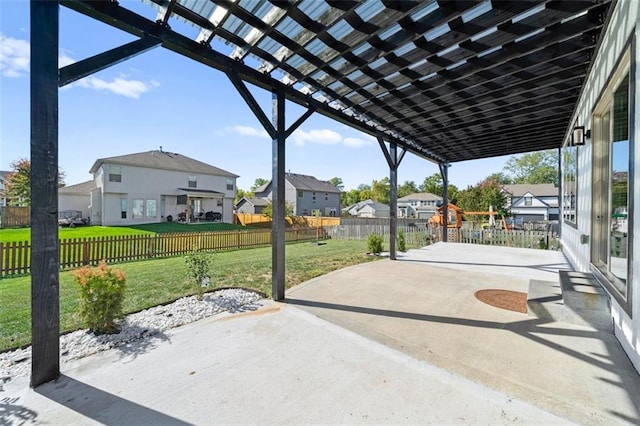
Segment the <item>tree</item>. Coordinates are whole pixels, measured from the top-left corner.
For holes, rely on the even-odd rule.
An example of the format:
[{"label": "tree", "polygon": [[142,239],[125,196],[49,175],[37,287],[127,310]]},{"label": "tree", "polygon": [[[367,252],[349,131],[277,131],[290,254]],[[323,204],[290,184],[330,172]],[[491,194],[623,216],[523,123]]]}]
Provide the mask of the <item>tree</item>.
[{"label": "tree", "polygon": [[[26,159],[22,158],[10,164],[12,171],[5,177],[5,184],[4,195],[7,199],[8,205],[19,206],[30,206],[31,202],[30,193],[30,161]],[[62,187],[65,185],[64,181],[65,173],[59,169],[57,178],[58,182],[58,187]]]},{"label": "tree", "polygon": [[397,198],[401,198],[410,194],[419,192],[419,190],[417,186],[414,181],[405,181],[403,184],[398,186],[397,191]]},{"label": "tree", "polygon": [[558,151],[554,149],[533,152],[518,156],[513,156],[508,159],[503,169],[506,174],[517,184],[533,184],[552,183],[558,186]]},{"label": "tree", "polygon": [[357,203],[361,201],[360,196],[360,191],[357,189],[350,189],[352,190],[340,192],[342,193],[340,194],[341,200],[341,204],[345,207],[350,206]]},{"label": "tree", "polygon": [[254,183],[250,189],[251,192],[253,193],[258,189],[264,185],[269,182],[269,180],[264,178],[256,178]]},{"label": "tree", "polygon": [[[271,201],[269,201],[261,213],[271,218],[273,217],[273,206]],[[293,204],[289,202],[285,202],[285,216],[293,216],[294,212],[294,208]]]},{"label": "tree", "polygon": [[373,180],[371,187],[371,197],[373,200],[383,204],[390,204],[390,181],[388,177],[386,177],[380,180]]},{"label": "tree", "polygon": [[469,186],[467,189],[457,192],[458,201],[457,205],[466,211],[488,211],[490,206],[494,207],[494,211],[500,211],[505,209],[507,197],[502,190],[502,185],[494,180],[485,180],[473,186]]},{"label": "tree", "polygon": [[342,191],[344,188],[344,184],[342,179],[338,177],[334,177],[330,179],[329,178],[328,183],[334,186],[339,190]]},{"label": "tree", "polygon": [[246,197],[249,198],[253,197],[254,193],[251,191],[246,191],[242,189],[238,188],[236,191],[235,203],[239,202],[242,198]]},{"label": "tree", "polygon": [[426,192],[442,196],[442,192],[443,184],[442,177],[440,173],[435,173],[425,178],[422,185],[419,188],[421,192]]},{"label": "tree", "polygon": [[491,174],[485,178],[485,181],[495,181],[502,185],[505,185],[514,183],[511,177],[507,175],[503,172],[496,172]]}]

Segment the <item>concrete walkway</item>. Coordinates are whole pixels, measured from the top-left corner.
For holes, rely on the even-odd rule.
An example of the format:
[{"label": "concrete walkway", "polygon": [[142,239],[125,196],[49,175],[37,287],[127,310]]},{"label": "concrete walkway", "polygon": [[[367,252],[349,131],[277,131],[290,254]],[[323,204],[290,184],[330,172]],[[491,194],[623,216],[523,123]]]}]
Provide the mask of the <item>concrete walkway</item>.
[{"label": "concrete walkway", "polygon": [[103,353],[63,365],[63,378],[32,391],[25,380],[5,384],[0,396],[0,423],[91,424],[217,424],[224,423],[295,424],[307,423],[530,424],[578,423],[587,424],[639,423],[640,380],[612,334],[562,323],[544,323],[529,316],[495,308],[478,301],[472,296],[477,289],[502,288],[525,291],[528,279],[557,279],[557,269],[568,267],[560,253],[449,244],[440,244],[409,252],[396,262],[385,260],[349,268],[312,280],[287,292],[287,304],[264,301],[261,308],[253,312],[220,315],[166,332],[162,338]]}]

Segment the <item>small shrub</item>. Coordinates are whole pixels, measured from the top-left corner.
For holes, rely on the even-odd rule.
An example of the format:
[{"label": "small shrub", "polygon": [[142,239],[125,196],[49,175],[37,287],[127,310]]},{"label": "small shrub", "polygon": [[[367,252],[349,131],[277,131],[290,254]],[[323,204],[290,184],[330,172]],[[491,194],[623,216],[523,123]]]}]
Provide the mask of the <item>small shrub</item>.
[{"label": "small shrub", "polygon": [[210,272],[210,263],[211,259],[207,253],[200,251],[196,246],[189,255],[185,256],[185,262],[187,266],[187,275],[191,280],[194,286],[198,300],[202,299],[204,292],[204,288],[208,286],[210,278],[209,274]]},{"label": "small shrub", "polygon": [[118,269],[113,269],[107,266],[106,261],[101,261],[97,267],[88,266],[75,270],[73,274],[75,281],[80,286],[80,303],[79,314],[90,330],[98,334],[116,333],[118,329],[115,320],[122,317],[122,309],[126,280],[124,273]]},{"label": "small shrub", "polygon": [[397,238],[398,250],[404,252],[406,251],[406,242],[405,235],[402,229],[399,229],[398,232]]},{"label": "small shrub", "polygon": [[383,237],[375,234],[370,234],[368,238],[367,245],[369,253],[375,254],[377,255],[381,253],[383,249]]}]

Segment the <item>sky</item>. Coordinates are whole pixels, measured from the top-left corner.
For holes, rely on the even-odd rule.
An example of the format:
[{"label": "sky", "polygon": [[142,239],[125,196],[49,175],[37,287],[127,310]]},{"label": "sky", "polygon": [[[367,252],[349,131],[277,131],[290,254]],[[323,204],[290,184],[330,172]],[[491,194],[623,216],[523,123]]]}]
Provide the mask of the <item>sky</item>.
[{"label": "sky", "polygon": [[[160,149],[188,156],[239,175],[237,188],[249,189],[257,178],[270,179],[272,161],[271,140],[224,73],[195,62],[163,48],[158,47],[59,89],[59,163],[68,185],[91,180],[89,170],[97,159]],[[389,176],[389,168],[375,138],[315,113],[287,140],[285,157],[286,171],[314,176],[322,180],[340,176],[346,190]],[[29,25],[29,2],[25,0],[0,0],[0,170],[11,170],[10,163],[30,156]],[[59,62],[61,67],[135,40],[130,35],[60,6]],[[448,181],[461,189],[477,183],[493,172],[500,172],[509,156],[451,164]],[[438,165],[407,152],[398,170],[398,184],[413,180],[418,186],[429,176],[439,172]],[[267,115],[271,118],[271,93],[255,87],[249,87]],[[137,0],[120,0],[120,2],[149,18],[155,18],[155,10]],[[287,123],[292,123],[305,111],[295,104],[286,103]],[[187,28],[177,21],[169,21],[173,29]],[[194,37],[198,32],[189,28]]]}]

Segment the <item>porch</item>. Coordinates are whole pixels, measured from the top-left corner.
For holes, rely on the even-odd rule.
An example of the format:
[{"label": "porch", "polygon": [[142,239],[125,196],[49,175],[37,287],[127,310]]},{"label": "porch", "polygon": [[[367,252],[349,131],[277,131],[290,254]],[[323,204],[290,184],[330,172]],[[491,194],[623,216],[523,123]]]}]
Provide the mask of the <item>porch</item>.
[{"label": "porch", "polygon": [[62,379],[30,390],[27,382],[5,385],[9,412],[21,412],[37,422],[70,423],[210,423],[383,423],[546,424],[574,422],[581,424],[640,423],[640,379],[612,333],[591,327],[544,319],[487,305],[474,296],[478,290],[501,289],[527,293],[530,280],[559,283],[558,272],[571,269],[561,252],[476,245],[440,243],[401,254],[395,262],[385,260],[351,267],[317,278],[287,291],[284,303],[263,300],[255,311],[220,315],[167,332],[162,339],[137,343],[62,366]]}]

